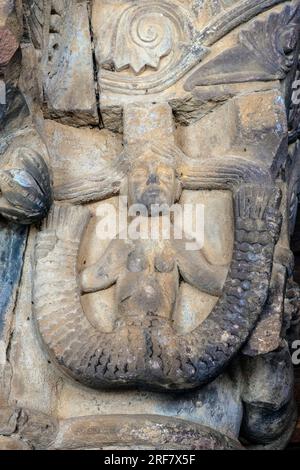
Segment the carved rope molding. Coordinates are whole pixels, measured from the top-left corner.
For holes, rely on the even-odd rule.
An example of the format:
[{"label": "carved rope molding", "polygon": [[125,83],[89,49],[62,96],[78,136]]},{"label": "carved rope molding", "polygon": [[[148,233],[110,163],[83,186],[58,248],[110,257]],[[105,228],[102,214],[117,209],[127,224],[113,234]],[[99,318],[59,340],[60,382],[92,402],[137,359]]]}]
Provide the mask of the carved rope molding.
[{"label": "carved rope molding", "polygon": [[[202,176],[214,187],[231,189],[233,194],[235,219],[235,240],[232,263],[222,295],[209,317],[191,333],[186,335],[176,334],[168,320],[159,318],[131,319],[111,333],[102,333],[92,326],[85,315],[81,305],[77,273],[77,258],[82,237],[90,216],[88,209],[83,207],[59,206],[54,207],[37,238],[35,274],[33,294],[35,315],[39,332],[43,342],[64,371],[86,385],[97,388],[126,387],[140,386],[152,389],[186,389],[200,386],[214,379],[226,366],[243,345],[254,327],[266,301],[269,287],[274,249],[280,229],[281,218],[278,211],[280,195],[267,172],[246,161],[235,159],[234,165],[216,167],[209,162],[197,173],[198,187]],[[183,178],[186,187],[195,185],[195,171],[191,172]]]}]

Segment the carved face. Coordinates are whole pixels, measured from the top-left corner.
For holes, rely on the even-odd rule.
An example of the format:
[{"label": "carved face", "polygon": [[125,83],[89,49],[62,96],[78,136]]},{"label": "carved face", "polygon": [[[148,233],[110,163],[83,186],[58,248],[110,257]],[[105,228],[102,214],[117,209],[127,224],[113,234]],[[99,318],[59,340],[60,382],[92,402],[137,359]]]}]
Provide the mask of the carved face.
[{"label": "carved face", "polygon": [[163,206],[167,206],[170,207],[175,201],[178,195],[179,187],[179,183],[177,182],[174,168],[162,162],[141,161],[132,170],[128,178],[128,189],[129,205],[136,204],[142,204],[147,208],[148,214],[154,215],[158,212],[164,213]]}]

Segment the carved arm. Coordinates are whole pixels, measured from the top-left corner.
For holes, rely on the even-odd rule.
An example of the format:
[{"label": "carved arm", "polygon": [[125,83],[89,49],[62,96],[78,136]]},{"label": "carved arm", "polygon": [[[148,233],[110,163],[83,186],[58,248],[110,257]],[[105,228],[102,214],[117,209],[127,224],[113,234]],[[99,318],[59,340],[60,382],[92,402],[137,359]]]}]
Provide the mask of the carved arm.
[{"label": "carved arm", "polygon": [[216,157],[205,160],[197,160],[186,158],[181,164],[178,170],[179,178],[182,184],[183,188],[192,190],[207,189],[228,189],[232,191],[242,184],[255,182],[257,184],[261,183],[265,186],[272,186],[272,178],[268,169],[254,162],[238,156],[225,156],[221,157]]},{"label": "carved arm", "polygon": [[220,296],[228,273],[228,267],[224,266],[213,266],[201,251],[187,251],[185,248],[185,244],[184,240],[176,240],[174,242],[176,253],[176,259],[180,273],[186,282],[200,290],[215,296]]},{"label": "carved arm", "polygon": [[83,293],[88,293],[95,292],[106,289],[113,285],[116,282],[119,275],[122,271],[126,269],[126,261],[130,250],[132,249],[130,245],[123,240],[113,239],[106,251],[99,261],[82,271],[80,277],[80,285]]},{"label": "carved arm", "polygon": [[124,155],[120,155],[118,159],[113,163],[109,164],[103,161],[103,167],[101,173],[91,175],[85,178],[78,178],[65,182],[60,186],[54,187],[55,198],[56,200],[67,201],[78,204],[80,204],[96,200],[101,200],[118,194],[122,184],[127,175],[128,169],[128,160]]}]

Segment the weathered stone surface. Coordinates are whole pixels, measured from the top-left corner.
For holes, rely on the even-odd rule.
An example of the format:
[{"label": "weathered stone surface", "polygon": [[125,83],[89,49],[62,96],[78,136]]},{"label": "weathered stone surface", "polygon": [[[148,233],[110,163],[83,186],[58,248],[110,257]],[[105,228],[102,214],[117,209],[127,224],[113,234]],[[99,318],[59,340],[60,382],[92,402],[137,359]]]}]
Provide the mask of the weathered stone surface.
[{"label": "weathered stone surface", "polygon": [[16,438],[1,436],[0,437],[0,450],[3,451],[18,451],[31,450],[29,446],[28,446],[23,442]]},{"label": "weathered stone surface", "polygon": [[293,380],[293,370],[288,349],[286,345],[271,353],[259,356],[254,359],[243,359],[242,364],[244,379],[244,389],[242,394],[242,398],[245,404],[245,413],[243,427],[244,434],[254,442],[263,442],[268,443],[280,437],[290,425],[295,409],[292,393],[290,385]]},{"label": "weathered stone surface", "polygon": [[183,420],[163,418],[158,416],[137,416],[131,417],[122,415],[120,416],[98,417],[85,417],[78,419],[70,420],[63,422],[56,440],[51,447],[53,449],[103,449],[115,444],[116,439],[122,447],[127,445],[130,449],[133,445],[139,448],[166,450],[186,449],[201,450],[219,450],[221,449],[232,450],[242,449],[238,442],[224,436],[208,428],[194,425],[190,423],[185,423]]},{"label": "weathered stone surface", "polygon": [[230,48],[226,48],[213,59],[207,61],[205,65],[201,66],[190,76],[185,85],[186,89],[192,89],[197,86],[250,81],[265,81],[277,79],[284,79],[294,64],[298,53],[297,41],[299,33],[299,9],[288,5],[284,9],[277,13],[273,13],[265,19],[259,20],[251,23],[251,25],[241,29],[236,39],[237,45],[230,44]]},{"label": "weathered stone surface", "polygon": [[174,124],[172,115],[172,111],[169,105],[165,103],[150,104],[149,106],[134,104],[125,107],[124,112],[124,142],[132,159],[138,157],[141,152],[141,145],[153,144],[156,142],[162,142],[163,144],[174,143]]},{"label": "weathered stone surface", "polygon": [[46,355],[42,354],[38,338],[36,334],[34,323],[32,316],[32,298],[31,294],[32,270],[32,261],[33,249],[35,241],[35,231],[33,228],[27,242],[27,255],[24,263],[22,277],[20,284],[18,296],[15,308],[15,316],[14,333],[11,339],[9,355],[9,361],[11,373],[9,383],[9,391],[7,399],[8,403],[19,408],[33,410],[50,415],[56,406],[57,393],[59,394],[61,379],[52,368],[51,361]]},{"label": "weathered stone surface", "polygon": [[[123,153],[122,142],[120,138],[107,130],[86,129],[80,129],[56,123],[47,119],[45,122],[45,134],[50,149],[51,163],[53,171],[54,197],[59,200],[81,201],[100,198],[103,191],[103,181],[112,195],[119,190],[120,184],[126,170],[126,162],[123,163],[122,154]],[[116,180],[113,187],[109,188],[109,182],[111,167],[115,167],[119,174],[119,185]],[[82,178],[82,168],[85,167],[85,179]]]},{"label": "weathered stone surface", "polygon": [[0,408],[0,434],[4,436],[10,436],[16,432],[17,426],[18,418],[20,414],[20,411],[12,407],[7,407],[5,408]]},{"label": "weathered stone surface", "polygon": [[[293,283],[290,241],[295,223],[299,190],[299,107],[293,93],[293,81],[299,78],[299,6],[297,1],[270,0],[130,1],[25,0],[17,3],[2,2],[6,7],[0,27],[12,33],[2,35],[6,45],[0,52],[7,101],[0,104],[0,213],[22,224],[36,223],[31,229],[18,228],[3,220],[0,227],[1,250],[0,293],[0,448],[61,449],[197,449],[284,448],[295,423],[292,362],[287,343],[297,339],[299,324],[298,291]],[[25,29],[22,39],[20,22],[23,13]]]},{"label": "weathered stone surface", "polygon": [[87,2],[78,2],[71,0],[65,0],[61,5],[62,11],[56,11],[54,7],[48,14],[47,20],[49,29],[48,46],[45,52],[46,70],[44,76],[44,91],[46,104],[49,115],[64,123],[69,123],[77,125],[98,125],[96,87],[94,80],[94,76],[91,38],[90,33]]},{"label": "weathered stone surface", "polygon": [[18,49],[22,33],[22,26],[18,20],[20,20],[20,5],[16,2],[9,0],[1,0],[0,3],[0,69],[7,65],[13,57],[17,50]]},{"label": "weathered stone surface", "polygon": [[0,67],[3,66],[7,65],[12,58],[19,46],[18,40],[8,28],[0,28]]},{"label": "weathered stone surface", "polygon": [[[11,437],[12,442],[19,440],[20,448],[21,450],[23,444],[26,449],[26,443],[37,449],[45,449],[52,443],[56,436],[57,432],[58,422],[47,415],[30,409],[20,409],[12,407],[7,407],[5,408],[0,408],[0,432],[1,436]],[[9,449],[10,441],[8,440],[7,448]],[[5,445],[5,440],[0,445]]]},{"label": "weathered stone surface", "polygon": [[281,345],[282,339],[281,335],[282,329],[284,310],[284,306],[286,287],[286,272],[283,266],[274,264],[274,271],[271,279],[269,296],[264,310],[248,342],[243,351],[246,354],[253,356],[270,353],[278,349]]}]

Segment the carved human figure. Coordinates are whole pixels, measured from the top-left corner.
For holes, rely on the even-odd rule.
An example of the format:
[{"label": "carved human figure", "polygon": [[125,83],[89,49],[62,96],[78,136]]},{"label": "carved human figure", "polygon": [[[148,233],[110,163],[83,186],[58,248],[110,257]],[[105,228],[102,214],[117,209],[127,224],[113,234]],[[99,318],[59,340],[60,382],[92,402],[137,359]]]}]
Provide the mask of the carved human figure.
[{"label": "carved human figure", "polygon": [[[286,115],[299,47],[299,2],[280,0],[163,0],[159,1],[106,0],[82,1],[68,0],[23,0],[24,12],[23,79],[17,84],[4,114],[0,106],[0,122],[5,128],[0,140],[0,213],[10,220],[28,225],[44,218],[52,202],[50,175],[44,160],[48,147],[55,184],[55,202],[43,224],[32,229],[26,245],[27,230],[22,227],[18,246],[12,236],[1,252],[6,230],[0,232],[0,261],[5,267],[0,274],[0,321],[5,327],[0,340],[4,345],[5,370],[0,360],[0,403],[19,403],[14,413],[0,411],[0,443],[7,434],[33,447],[69,448],[100,448],[113,445],[156,447],[221,448],[260,445],[283,447],[291,434],[295,413],[292,363],[285,331],[294,320],[283,303],[292,274],[289,236],[288,207],[298,193],[298,154],[287,144],[298,141],[299,110],[292,110],[294,124],[288,133]],[[232,254],[230,266],[211,265],[202,249],[190,250],[190,233],[178,240],[176,221],[170,208],[180,200],[182,190],[204,191],[219,205],[218,190],[232,193]],[[127,195],[129,208],[135,207],[128,220],[142,233],[138,239],[118,233],[99,260],[93,251],[94,203],[117,195]],[[219,298],[202,321],[186,332],[176,328],[173,312],[186,315],[177,295],[182,278],[188,285]],[[98,299],[115,294],[118,315],[109,332],[98,323],[104,303]],[[95,263],[78,272],[86,250]],[[115,285],[115,289],[100,296],[83,296]],[[42,409],[53,418],[53,430],[48,420],[34,412]],[[3,394],[1,379],[8,377],[8,398]],[[164,224],[170,222],[170,237],[164,237]],[[0,51],[0,65],[7,62],[7,54]],[[151,237],[154,224],[158,237]],[[15,52],[13,41],[7,53]],[[34,408],[26,414],[28,403]]]},{"label": "carved human figure", "polygon": [[[117,283],[117,303],[120,313],[127,315],[154,315],[171,319],[176,300],[179,284],[179,275],[191,285],[211,295],[220,296],[228,270],[227,266],[212,267],[202,250],[189,250],[188,240],[185,235],[182,240],[174,238],[174,226],[171,224],[170,239],[164,236],[163,229],[164,219],[171,217],[170,209],[179,198],[181,193],[181,184],[177,177],[174,166],[175,158],[171,162],[165,158],[153,158],[153,153],[148,151],[148,155],[142,155],[133,165],[128,177],[128,206],[135,206],[141,210],[145,209],[148,215],[156,220],[160,240],[154,238],[148,223],[149,233],[137,240],[117,238],[113,240],[100,260],[93,265],[84,269],[81,275],[81,288],[83,293],[99,291]],[[143,226],[143,216],[139,222]]]}]

